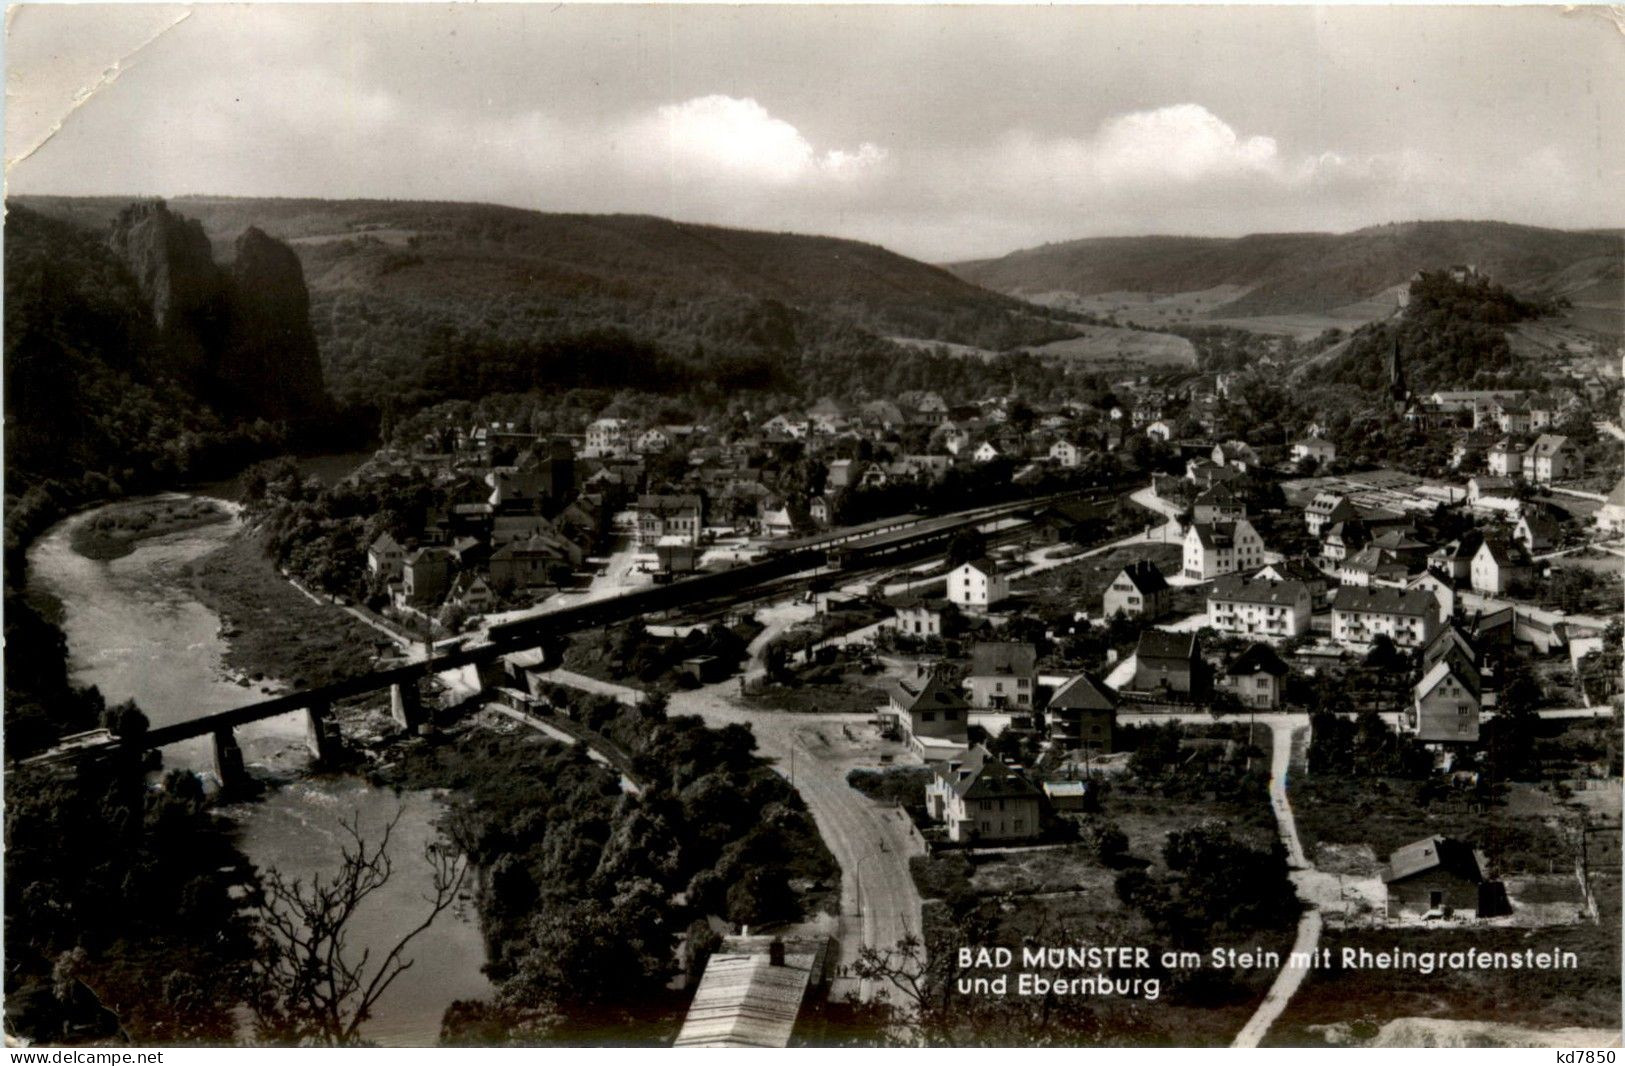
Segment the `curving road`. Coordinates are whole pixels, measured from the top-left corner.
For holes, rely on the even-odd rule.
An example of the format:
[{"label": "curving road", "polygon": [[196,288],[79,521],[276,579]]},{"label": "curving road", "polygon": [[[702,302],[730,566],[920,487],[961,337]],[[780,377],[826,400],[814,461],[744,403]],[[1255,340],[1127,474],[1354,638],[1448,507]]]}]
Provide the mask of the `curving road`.
[{"label": "curving road", "polygon": [[[1308,716],[1299,714],[1270,716],[1268,723],[1272,732],[1272,766],[1268,792],[1299,896],[1306,904],[1291,952],[1306,955],[1317,950],[1323,923],[1318,901],[1312,891],[1314,867],[1304,855],[1287,792],[1293,733],[1308,726]],[[1232,1042],[1232,1048],[1255,1048],[1283,1011],[1310,971],[1305,967],[1294,967],[1289,963],[1283,966],[1254,1014]]]},{"label": "curving road", "polygon": [[[846,785],[846,772],[854,763],[834,757],[819,740],[818,726],[867,726],[866,716],[846,714],[790,714],[743,706],[737,700],[738,679],[672,695],[669,713],[700,715],[712,728],[737,723],[752,726],[761,756],[773,760],[777,771],[791,780],[810,810],[822,836],[842,870],[841,935],[843,964],[855,961],[861,946],[889,948],[909,933],[921,936],[920,899],[909,871],[908,857],[924,853],[905,812],[877,804]],[[833,995],[843,995],[852,985],[838,981]],[[860,993],[867,999],[874,990],[865,986]]]}]

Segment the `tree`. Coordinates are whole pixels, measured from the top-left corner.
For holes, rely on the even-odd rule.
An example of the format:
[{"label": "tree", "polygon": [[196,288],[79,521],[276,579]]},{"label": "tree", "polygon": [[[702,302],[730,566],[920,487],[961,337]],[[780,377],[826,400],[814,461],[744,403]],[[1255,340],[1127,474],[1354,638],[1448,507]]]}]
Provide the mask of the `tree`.
[{"label": "tree", "polygon": [[974,528],[968,528],[955,534],[950,540],[947,551],[946,560],[948,567],[953,568],[985,556],[987,550],[986,539],[980,531]]},{"label": "tree", "polygon": [[345,838],[339,870],[329,877],[313,876],[308,884],[271,869],[265,877],[258,906],[258,953],[250,979],[250,1002],[260,1040],[279,1045],[356,1046],[364,1042],[359,1031],[384,993],[416,960],[405,958],[405,949],[453,903],[467,875],[467,863],[460,851],[432,842],[423,852],[432,872],[433,893],[426,916],[400,938],[375,966],[369,948],[356,955],[347,944],[351,921],[362,903],[386,884],[395,870],[387,848],[399,814],[385,827],[377,845],[370,845],[361,833],[358,815],[341,824]]},{"label": "tree", "polygon": [[150,725],[146,715],[137,706],[133,700],[127,700],[122,703],[106,708],[102,716],[102,725],[115,737],[121,740],[137,740],[146,734]]}]

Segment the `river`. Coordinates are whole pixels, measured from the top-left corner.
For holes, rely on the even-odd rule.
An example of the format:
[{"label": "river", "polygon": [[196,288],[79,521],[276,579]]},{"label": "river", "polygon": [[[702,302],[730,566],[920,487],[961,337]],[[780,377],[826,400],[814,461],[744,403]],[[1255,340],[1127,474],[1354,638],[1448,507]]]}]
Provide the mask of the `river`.
[{"label": "river", "polygon": [[[156,727],[248,703],[262,695],[260,685],[243,686],[227,674],[219,617],[194,598],[183,568],[238,533],[237,519],[142,541],[131,554],[109,561],[88,560],[71,549],[71,530],[98,512],[90,511],[67,519],[43,535],[29,552],[29,586],[58,600],[74,682],[97,685],[110,703],[133,698]],[[351,951],[369,949],[377,959],[422,918],[431,880],[422,849],[439,834],[435,823],[445,808],[434,793],[382,791],[353,776],[304,776],[303,718],[296,712],[237,730],[249,771],[269,786],[263,799],[222,808],[240,827],[239,845],[255,865],[306,878],[339,865],[342,820],[355,816],[372,839],[398,814],[390,849],[395,876],[355,914]],[[443,1011],[455,999],[488,997],[492,988],[481,972],[485,952],[471,905],[447,910],[406,952],[418,961],[389,988],[362,1034],[385,1047],[434,1045]],[[164,764],[207,773],[211,768],[208,740],[197,740],[165,749]]]}]

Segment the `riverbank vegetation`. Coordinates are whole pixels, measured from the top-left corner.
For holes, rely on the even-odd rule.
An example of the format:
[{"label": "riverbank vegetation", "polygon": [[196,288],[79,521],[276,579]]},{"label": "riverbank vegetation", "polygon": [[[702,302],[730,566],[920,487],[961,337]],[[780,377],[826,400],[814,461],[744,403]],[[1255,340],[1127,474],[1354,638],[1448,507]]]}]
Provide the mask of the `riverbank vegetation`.
[{"label": "riverbank vegetation", "polygon": [[131,553],[140,541],[226,521],[231,517],[230,512],[216,501],[199,498],[165,498],[112,505],[74,527],[70,540],[72,550],[87,558],[104,561],[120,558]]},{"label": "riverbank vegetation", "polygon": [[262,535],[245,530],[187,566],[196,598],[220,617],[227,646],[225,665],[246,682],[273,679],[298,689],[316,686],[365,672],[374,664],[379,646],[390,639],[333,604],[311,600],[280,574],[264,550]]}]

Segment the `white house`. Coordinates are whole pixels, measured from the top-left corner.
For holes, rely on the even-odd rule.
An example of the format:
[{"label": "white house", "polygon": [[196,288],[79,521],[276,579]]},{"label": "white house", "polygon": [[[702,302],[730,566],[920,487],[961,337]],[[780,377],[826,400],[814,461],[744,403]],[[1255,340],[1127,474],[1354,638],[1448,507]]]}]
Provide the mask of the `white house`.
[{"label": "white house", "polygon": [[950,601],[964,609],[985,611],[1008,597],[1009,593],[1009,583],[1007,577],[1001,575],[996,564],[985,557],[962,564],[949,574],[947,580],[947,596]]},{"label": "white house", "polygon": [[1174,431],[1173,426],[1167,421],[1163,419],[1157,419],[1146,426],[1144,431],[1146,436],[1151,439],[1166,442],[1172,438]]},{"label": "white house", "polygon": [[617,456],[626,450],[628,428],[626,419],[614,418],[600,418],[591,423],[586,430],[586,455],[590,457],[602,457]]},{"label": "white house", "polygon": [[370,572],[383,575],[386,581],[398,581],[402,575],[407,551],[386,531],[374,540],[368,551],[368,567]]},{"label": "white house", "polygon": [[1346,496],[1328,492],[1319,492],[1305,509],[1305,522],[1307,530],[1312,536],[1319,537],[1323,528],[1329,525],[1358,518],[1360,514],[1359,510]]},{"label": "white house", "polygon": [[978,463],[986,463],[998,459],[1001,453],[991,442],[985,441],[973,451],[973,460]]},{"label": "white house", "polygon": [[1486,467],[1491,474],[1500,477],[1516,477],[1522,475],[1524,450],[1516,447],[1509,440],[1503,440],[1492,447],[1486,456]]},{"label": "white house", "polygon": [[1307,585],[1296,581],[1250,580],[1239,575],[1227,575],[1216,582],[1207,599],[1208,623],[1220,632],[1264,638],[1288,638],[1306,634],[1310,630],[1313,598]]},{"label": "white house", "polygon": [[1246,470],[1259,464],[1258,456],[1252,447],[1244,441],[1231,440],[1216,444],[1211,453],[1212,462],[1219,466],[1233,466],[1241,470]]},{"label": "white house", "polygon": [[1341,587],[1332,596],[1332,637],[1339,643],[1360,646],[1368,645],[1379,636],[1386,636],[1399,648],[1420,647],[1433,638],[1439,624],[1437,599],[1426,591],[1385,588]]},{"label": "white house", "polygon": [[1556,481],[1583,476],[1584,463],[1582,454],[1566,436],[1543,433],[1521,457],[1521,471],[1525,480],[1539,484],[1550,484]]},{"label": "white house", "polygon": [[1494,594],[1505,593],[1516,582],[1525,579],[1530,574],[1530,563],[1521,546],[1496,534],[1485,538],[1470,563],[1470,583],[1474,591]]},{"label": "white house", "polygon": [[1102,617],[1109,619],[1118,615],[1152,622],[1165,613],[1169,596],[1169,587],[1159,568],[1149,559],[1140,559],[1127,564],[1102,594]]},{"label": "white house", "polygon": [[1243,570],[1256,569],[1265,563],[1265,546],[1261,536],[1247,518],[1232,522],[1208,523],[1193,523],[1186,534],[1183,553],[1184,577],[1206,580]]},{"label": "white house", "polygon": [[1049,451],[1049,458],[1062,468],[1074,468],[1080,465],[1084,452],[1080,447],[1068,441],[1062,440],[1052,445]]},{"label": "white house", "polygon": [[1597,512],[1594,519],[1600,532],[1609,535],[1625,533],[1625,478],[1621,479],[1609,494],[1601,508]]},{"label": "white house", "polygon": [[811,421],[803,419],[798,419],[784,413],[780,413],[767,420],[762,427],[764,433],[772,437],[798,439],[808,436],[811,430]]},{"label": "white house", "polygon": [[1313,459],[1322,463],[1330,462],[1336,458],[1336,447],[1329,441],[1316,437],[1308,437],[1294,443],[1291,447],[1290,454],[1291,459],[1296,462],[1306,459]]}]

